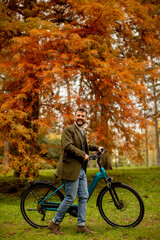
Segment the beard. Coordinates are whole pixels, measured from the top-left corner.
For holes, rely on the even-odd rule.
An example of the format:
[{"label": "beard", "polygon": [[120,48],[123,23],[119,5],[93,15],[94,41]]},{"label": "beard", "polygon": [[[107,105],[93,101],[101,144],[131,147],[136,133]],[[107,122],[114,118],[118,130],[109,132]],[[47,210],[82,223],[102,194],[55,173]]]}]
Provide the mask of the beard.
[{"label": "beard", "polygon": [[76,124],[80,127],[84,125],[85,123],[85,121],[81,119],[77,119],[76,122]]}]

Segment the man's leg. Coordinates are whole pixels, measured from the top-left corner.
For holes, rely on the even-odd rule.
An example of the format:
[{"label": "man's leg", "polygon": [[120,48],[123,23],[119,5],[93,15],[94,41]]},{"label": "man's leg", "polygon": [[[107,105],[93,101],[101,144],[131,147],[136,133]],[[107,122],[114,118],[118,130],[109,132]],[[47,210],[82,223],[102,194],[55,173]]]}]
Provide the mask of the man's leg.
[{"label": "man's leg", "polygon": [[60,229],[59,225],[63,219],[68,209],[72,204],[76,198],[77,194],[78,186],[79,182],[79,178],[75,181],[70,181],[64,180],[65,190],[66,194],[65,197],[61,203],[53,219],[48,226],[48,227],[53,233],[58,234],[62,234],[64,233],[60,231]]},{"label": "man's leg", "polygon": [[65,193],[66,193],[65,197],[59,207],[57,211],[55,216],[54,216],[53,220],[56,224],[60,224],[60,223],[63,219],[65,215],[65,214],[70,206],[72,205],[75,200],[77,195],[77,191],[78,187],[79,179],[75,180],[77,181],[72,181],[64,180],[65,189]]},{"label": "man's leg", "polygon": [[89,229],[85,226],[86,218],[85,219],[86,214],[86,210],[89,194],[88,195],[87,179],[85,171],[82,168],[80,174],[79,179],[78,196],[79,197],[78,206],[78,220],[77,233],[84,233],[82,232],[89,233],[95,233],[95,232]]},{"label": "man's leg", "polygon": [[86,218],[85,220],[86,210],[89,194],[88,195],[87,179],[86,174],[84,170],[85,169],[81,169],[80,175],[79,177],[79,181],[78,192],[77,192],[79,200],[78,203],[78,226],[85,226]]}]

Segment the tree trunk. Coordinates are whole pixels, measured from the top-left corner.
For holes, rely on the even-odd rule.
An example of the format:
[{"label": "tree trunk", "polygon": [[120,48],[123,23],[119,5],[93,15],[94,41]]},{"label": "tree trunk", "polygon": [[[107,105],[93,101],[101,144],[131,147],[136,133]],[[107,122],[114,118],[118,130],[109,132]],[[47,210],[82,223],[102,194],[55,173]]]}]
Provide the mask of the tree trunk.
[{"label": "tree trunk", "polygon": [[93,160],[90,160],[88,163],[90,168],[93,168]]},{"label": "tree trunk", "polygon": [[101,159],[102,168],[103,166],[104,168],[105,169],[112,170],[111,157],[110,159],[109,153],[107,156],[103,155]]},{"label": "tree trunk", "polygon": [[148,148],[148,133],[147,124],[145,128],[145,132],[146,146],[146,167],[150,166],[149,165],[149,161]]},{"label": "tree trunk", "polygon": [[[39,119],[39,107],[40,109],[39,102],[39,94],[37,93],[33,94],[30,92],[27,97],[24,101],[24,105],[27,107],[31,105],[32,105],[33,110],[31,114],[28,114],[28,118],[23,122],[24,126],[28,129],[33,129],[33,132],[37,134],[34,135],[37,135],[38,133],[38,125],[33,121]],[[37,139],[35,136],[30,143],[30,158],[32,158],[32,156],[36,150],[36,147],[38,151],[38,148]],[[38,169],[34,169],[32,166],[28,168],[28,172],[26,173],[25,177],[28,177],[31,171],[33,176],[38,176],[39,174]],[[18,170],[14,170],[14,176],[19,177],[20,177],[22,171],[22,167],[20,165]],[[27,141],[25,138],[24,141]]]},{"label": "tree trunk", "polygon": [[4,152],[3,165],[3,169],[4,173],[7,173],[8,172],[9,162],[9,145],[8,141],[5,140],[4,143]]},{"label": "tree trunk", "polygon": [[160,167],[160,153],[159,144],[159,140],[158,125],[158,119],[157,121],[158,109],[157,102],[156,89],[154,80],[152,80],[153,84],[153,88],[154,104],[154,117],[155,115],[154,119],[155,135],[155,140],[157,159],[157,166]]},{"label": "tree trunk", "polygon": [[[104,154],[102,157],[102,161],[101,159],[102,165],[104,168],[105,169],[112,170],[112,166],[111,159],[109,151],[107,155]],[[103,127],[104,123],[107,127],[108,129],[108,120],[105,115],[105,112],[108,111],[104,105],[103,103],[101,106],[101,124]],[[107,139],[109,138],[108,135],[108,130],[107,132],[106,130],[105,135]],[[103,147],[103,143],[105,147],[105,143],[108,141],[104,141],[104,144],[102,141],[102,145]]]},{"label": "tree trunk", "polygon": [[155,130],[155,135],[156,147],[157,161],[157,166],[160,167],[160,156],[159,141],[158,127],[158,123],[157,119],[154,120]]}]

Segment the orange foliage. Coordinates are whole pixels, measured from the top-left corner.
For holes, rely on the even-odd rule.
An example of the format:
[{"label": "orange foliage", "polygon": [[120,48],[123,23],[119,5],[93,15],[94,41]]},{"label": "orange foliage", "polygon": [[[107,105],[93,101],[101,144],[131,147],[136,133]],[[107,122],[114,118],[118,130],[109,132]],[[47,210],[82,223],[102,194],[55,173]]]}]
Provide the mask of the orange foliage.
[{"label": "orange foliage", "polygon": [[[89,126],[92,131],[90,136],[100,144],[106,146],[110,152],[116,147],[115,136],[120,142],[123,138],[125,152],[134,147],[139,151],[137,142],[141,137],[137,130],[139,126],[143,126],[144,118],[141,112],[147,107],[145,100],[147,92],[144,82],[144,67],[148,57],[143,52],[149,45],[154,44],[155,55],[157,55],[158,44],[156,32],[157,27],[156,3],[143,3],[137,0],[125,1],[94,1],[89,0],[49,1],[39,1],[36,5],[30,1],[24,0],[24,6],[20,5],[21,1],[17,0],[11,5],[1,4],[1,13],[10,24],[10,29],[3,28],[3,33],[8,37],[4,43],[4,37],[0,35],[0,40],[3,44],[0,57],[1,61],[0,67],[1,71],[0,124],[2,143],[5,138],[17,149],[16,154],[10,154],[11,164],[15,169],[21,168],[22,173],[31,172],[31,168],[37,168],[37,159],[41,159],[37,142],[38,131],[41,126],[49,128],[62,122],[61,127],[73,121],[73,113],[76,106],[80,104],[88,108],[90,117]],[[8,33],[14,29],[13,34]],[[2,18],[0,21],[4,24]]]}]

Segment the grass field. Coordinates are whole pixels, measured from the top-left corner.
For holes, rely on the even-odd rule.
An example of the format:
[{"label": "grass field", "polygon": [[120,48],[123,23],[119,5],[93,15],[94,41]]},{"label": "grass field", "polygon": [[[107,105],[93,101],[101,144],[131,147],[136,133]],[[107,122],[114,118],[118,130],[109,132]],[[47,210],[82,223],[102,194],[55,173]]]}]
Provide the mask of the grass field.
[{"label": "grass field", "polygon": [[[104,185],[104,181],[100,181],[88,204],[87,211],[87,226],[98,233],[93,235],[81,234],[75,234],[77,219],[67,214],[61,225],[62,230],[66,234],[62,236],[53,235],[48,229],[37,229],[30,226],[23,218],[20,211],[20,195],[22,191],[27,184],[27,180],[20,180],[12,176],[12,173],[7,174],[7,176],[0,175],[0,239],[21,240],[32,240],[71,239],[69,240],[76,239],[83,240],[87,239],[98,240],[119,240],[123,239],[128,240],[160,240],[160,168],[147,168],[149,169],[142,168],[138,169],[129,168],[127,169],[120,169],[112,170],[111,173],[114,178],[114,181],[121,181],[126,184],[130,185],[138,191],[142,197],[145,205],[145,215],[143,221],[136,227],[127,229],[110,227],[102,218],[96,206],[96,201],[98,194]],[[41,170],[38,179],[53,179],[53,170]],[[99,169],[88,169],[87,174],[88,178],[89,183],[98,170]]]}]

